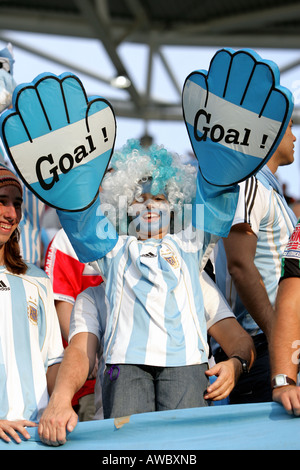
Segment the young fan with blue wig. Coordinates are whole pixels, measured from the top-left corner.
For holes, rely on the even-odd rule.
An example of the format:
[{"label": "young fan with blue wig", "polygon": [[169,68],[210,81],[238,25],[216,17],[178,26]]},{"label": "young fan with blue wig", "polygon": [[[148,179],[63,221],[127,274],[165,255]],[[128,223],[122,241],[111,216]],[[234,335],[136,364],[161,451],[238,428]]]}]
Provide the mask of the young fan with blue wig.
[{"label": "young fan with blue wig", "polygon": [[[183,408],[207,406],[210,400],[221,400],[229,394],[241,372],[241,363],[234,356],[244,356],[251,365],[253,358],[252,340],[239,326],[209,278],[202,271],[217,237],[191,229],[191,216],[186,228],[185,206],[191,209],[195,196],[197,170],[193,165],[183,165],[179,157],[156,145],[144,150],[138,141],[130,140],[121,150],[113,155],[110,168],[103,180],[100,193],[101,208],[108,216],[97,226],[100,252],[101,237],[115,236],[113,224],[118,233],[113,249],[92,264],[101,274],[104,280],[107,312],[87,312],[79,305],[74,307],[70,330],[70,341],[51,402],[40,422],[39,433],[43,441],[55,445],[64,443],[66,435],[60,424],[56,430],[52,416],[67,416],[64,407],[75,390],[74,370],[85,364],[85,374],[92,367],[97,348],[96,344],[101,342],[99,317],[106,315],[106,326],[103,345],[105,365],[102,382],[102,394],[104,418],[115,418],[137,413]],[[230,359],[208,369],[207,330],[224,345]],[[76,423],[76,418],[69,407],[70,416],[66,421],[67,430],[71,431]],[[219,378],[210,386],[209,377],[214,375]],[[204,305],[202,290],[209,297]],[[76,368],[73,361],[76,354]],[[229,324],[219,320],[229,320]]]},{"label": "young fan with blue wig", "polygon": [[[145,151],[137,140],[132,139],[118,152],[113,155],[111,169],[104,178],[102,185],[101,201],[103,210],[108,209],[108,217],[112,208],[112,221],[116,227],[119,234],[137,234],[140,239],[161,237],[161,230],[169,231],[169,225],[172,220],[173,231],[179,231],[182,227],[184,213],[183,208],[187,212],[195,198],[196,190],[196,167],[190,164],[185,166],[176,154],[171,154],[165,147],[153,146]],[[147,202],[151,200],[153,218],[148,217],[150,213],[147,209]],[[185,213],[185,225],[190,219]],[[155,216],[155,212],[160,212],[161,217]]]}]

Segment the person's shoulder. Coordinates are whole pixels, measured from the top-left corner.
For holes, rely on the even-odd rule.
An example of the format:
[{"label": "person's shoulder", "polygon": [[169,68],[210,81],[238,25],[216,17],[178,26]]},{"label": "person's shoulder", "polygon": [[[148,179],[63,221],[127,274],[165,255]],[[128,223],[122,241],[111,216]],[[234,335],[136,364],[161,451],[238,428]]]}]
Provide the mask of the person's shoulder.
[{"label": "person's shoulder", "polygon": [[70,241],[66,233],[62,227],[55,235],[51,243],[51,244],[53,248],[75,258],[77,258],[77,257]]},{"label": "person's shoulder", "polygon": [[248,206],[253,208],[253,205],[259,201],[260,202],[264,201],[268,203],[272,188],[270,184],[264,179],[261,179],[259,173],[254,175],[239,183],[239,201],[246,201]]},{"label": "person's shoulder", "polygon": [[265,179],[262,178],[260,172],[257,172],[259,173],[250,176],[244,180],[238,183],[239,187],[245,189],[249,191],[254,187],[261,188],[269,188],[271,184],[267,183],[266,183]]},{"label": "person's shoulder", "polygon": [[98,285],[94,286],[90,286],[88,287],[79,294],[78,293],[78,297],[81,296],[87,296],[94,299],[102,295],[105,291],[105,286],[104,282],[103,282]]},{"label": "person's shoulder", "polygon": [[45,271],[42,269],[31,263],[26,263],[27,267],[27,272],[26,270],[25,276],[35,278],[40,278],[49,279],[49,278]]}]

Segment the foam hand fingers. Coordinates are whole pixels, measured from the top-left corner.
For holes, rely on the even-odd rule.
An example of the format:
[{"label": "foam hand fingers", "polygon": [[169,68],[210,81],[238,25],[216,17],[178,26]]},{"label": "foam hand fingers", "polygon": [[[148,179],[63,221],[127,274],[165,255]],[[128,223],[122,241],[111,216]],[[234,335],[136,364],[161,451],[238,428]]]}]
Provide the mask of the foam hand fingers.
[{"label": "foam hand fingers", "polygon": [[77,211],[85,209],[93,202],[98,193],[100,183],[107,168],[112,153],[115,140],[116,126],[113,110],[107,101],[99,97],[88,98],[81,82],[74,74],[63,74],[58,77],[51,74],[41,74],[30,84],[21,85],[16,88],[13,98],[13,109],[3,114],[0,120],[1,136],[9,156],[17,172],[32,192],[47,204],[60,210]]},{"label": "foam hand fingers", "polygon": [[236,52],[230,49],[223,49],[218,51],[212,60],[208,72],[202,70],[193,72],[187,77],[183,90],[183,107],[185,122],[192,146],[199,163],[199,167],[202,175],[207,182],[220,186],[229,186],[243,180],[260,169],[265,164],[275,151],[281,140],[291,117],[293,106],[292,94],[279,84],[279,69],[273,62],[263,60],[254,51],[242,50]]}]

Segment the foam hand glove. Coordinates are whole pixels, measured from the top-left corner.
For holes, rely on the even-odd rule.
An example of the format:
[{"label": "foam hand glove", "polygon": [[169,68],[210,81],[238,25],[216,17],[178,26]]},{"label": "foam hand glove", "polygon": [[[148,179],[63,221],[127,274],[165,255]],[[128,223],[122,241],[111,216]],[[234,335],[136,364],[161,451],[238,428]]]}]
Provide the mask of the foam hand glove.
[{"label": "foam hand glove", "polygon": [[293,106],[292,93],[279,84],[279,70],[276,64],[270,61],[264,60],[256,53],[250,50],[244,50],[234,51],[230,49],[222,49],[216,53],[211,62],[208,72],[201,70],[191,73],[187,78],[184,85],[182,98],[184,117],[187,129],[194,152],[198,160],[201,174],[205,181],[212,185],[219,186],[230,186],[245,179],[259,170],[269,159],[277,147],[284,134],[292,114]]},{"label": "foam hand glove", "polygon": [[67,211],[81,211],[89,207],[98,196],[99,186],[110,160],[115,140],[116,126],[114,113],[109,103],[104,98],[94,97],[88,99],[81,81],[74,74],[66,73],[59,76],[48,74],[39,75],[32,83],[17,86],[13,95],[13,109],[4,113],[0,119],[1,136],[7,152],[18,174],[30,190],[40,199],[54,208]]}]

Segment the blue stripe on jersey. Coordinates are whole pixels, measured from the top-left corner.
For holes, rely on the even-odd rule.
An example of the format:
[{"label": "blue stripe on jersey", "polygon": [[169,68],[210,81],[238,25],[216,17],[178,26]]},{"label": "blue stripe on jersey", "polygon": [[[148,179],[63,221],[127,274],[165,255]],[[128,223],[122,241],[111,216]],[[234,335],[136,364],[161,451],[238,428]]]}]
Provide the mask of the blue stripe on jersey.
[{"label": "blue stripe on jersey", "polygon": [[27,404],[24,415],[25,419],[35,420],[37,416],[37,404],[35,398],[35,393],[33,387],[34,380],[33,377],[31,353],[29,346],[30,340],[28,318],[26,308],[27,306],[26,295],[22,280],[15,276],[8,276],[12,292],[18,292],[18,295],[12,296],[12,312],[22,312],[22,315],[12,315],[13,327],[15,342],[15,352],[16,358],[24,400]]}]

